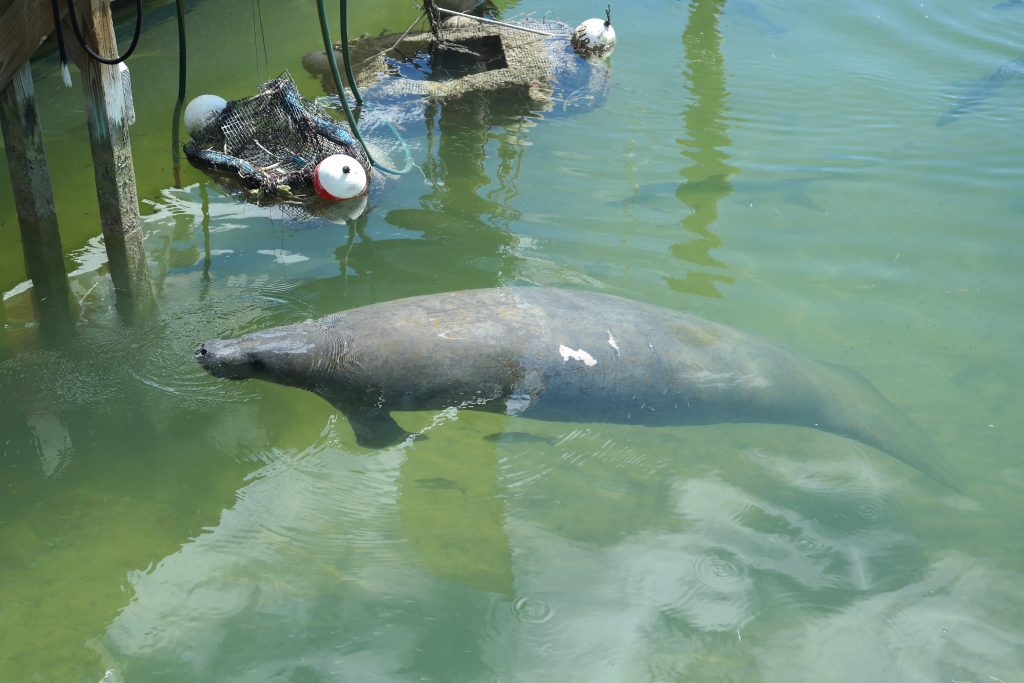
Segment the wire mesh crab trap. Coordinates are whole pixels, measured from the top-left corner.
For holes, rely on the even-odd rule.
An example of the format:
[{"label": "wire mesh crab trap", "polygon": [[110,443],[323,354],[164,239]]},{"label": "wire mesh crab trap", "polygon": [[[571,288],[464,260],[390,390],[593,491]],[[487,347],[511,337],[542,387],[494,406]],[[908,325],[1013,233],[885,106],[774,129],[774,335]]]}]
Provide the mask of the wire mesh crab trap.
[{"label": "wire mesh crab trap", "polygon": [[347,129],[333,119],[317,104],[302,97],[290,75],[286,72],[262,85],[256,96],[227,102],[223,109],[192,133],[193,140],[184,145],[184,154],[194,166],[211,174],[233,187],[246,190],[250,198],[313,208],[319,201],[314,190],[314,175],[318,164],[331,155],[342,154],[351,157],[361,166],[366,178],[371,178],[371,167],[366,155]]}]

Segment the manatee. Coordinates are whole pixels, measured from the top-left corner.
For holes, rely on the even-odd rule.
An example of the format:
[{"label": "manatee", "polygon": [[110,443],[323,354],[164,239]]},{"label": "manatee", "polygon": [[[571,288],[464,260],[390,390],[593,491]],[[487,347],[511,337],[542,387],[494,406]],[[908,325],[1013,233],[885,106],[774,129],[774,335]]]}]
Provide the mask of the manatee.
[{"label": "manatee", "polygon": [[256,378],[313,391],[346,415],[360,445],[381,448],[409,437],[391,416],[391,412],[459,407],[550,420],[657,425],[699,425],[715,423],[780,423],[817,429],[853,439],[887,453],[951,487],[953,478],[929,437],[857,373],[845,368],[811,360],[740,331],[689,314],[599,293],[545,287],[508,287],[459,291],[414,297],[355,308],[321,318],[252,333],[234,339],[207,341],[196,349],[195,358],[211,375],[233,379]]}]

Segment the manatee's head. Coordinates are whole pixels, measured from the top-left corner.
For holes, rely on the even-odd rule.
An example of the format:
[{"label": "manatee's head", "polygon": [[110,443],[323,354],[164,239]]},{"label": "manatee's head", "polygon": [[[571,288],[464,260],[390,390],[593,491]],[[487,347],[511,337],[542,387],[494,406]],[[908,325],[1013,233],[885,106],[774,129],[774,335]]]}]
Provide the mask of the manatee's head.
[{"label": "manatee's head", "polygon": [[216,340],[204,342],[195,351],[195,358],[204,369],[214,376],[231,379],[246,379],[255,377],[261,365],[257,355],[251,355],[239,339],[233,340]]},{"label": "manatee's head", "polygon": [[289,326],[255,333],[232,339],[207,341],[199,346],[194,353],[195,358],[204,369],[214,376],[229,379],[261,379],[287,385],[302,386],[308,377],[314,348],[307,332],[294,326]]}]

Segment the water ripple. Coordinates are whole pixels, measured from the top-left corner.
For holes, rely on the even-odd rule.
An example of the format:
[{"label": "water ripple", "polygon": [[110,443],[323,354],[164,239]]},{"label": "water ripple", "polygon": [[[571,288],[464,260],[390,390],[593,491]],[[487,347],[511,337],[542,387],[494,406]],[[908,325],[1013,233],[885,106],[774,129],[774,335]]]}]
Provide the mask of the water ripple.
[{"label": "water ripple", "polygon": [[555,615],[555,608],[544,596],[530,595],[518,597],[510,603],[510,608],[514,617],[521,622],[527,624],[542,624],[551,620]]},{"label": "water ripple", "polygon": [[836,485],[828,496],[827,507],[829,511],[822,523],[835,531],[852,535],[870,534],[879,530],[891,529],[902,524],[904,515],[899,502],[893,492],[857,483],[853,482],[846,484]]},{"label": "water ripple", "polygon": [[697,581],[706,588],[715,593],[732,593],[743,590],[748,584],[746,568],[739,560],[726,551],[719,549],[709,549],[699,555],[693,565],[693,574]]}]

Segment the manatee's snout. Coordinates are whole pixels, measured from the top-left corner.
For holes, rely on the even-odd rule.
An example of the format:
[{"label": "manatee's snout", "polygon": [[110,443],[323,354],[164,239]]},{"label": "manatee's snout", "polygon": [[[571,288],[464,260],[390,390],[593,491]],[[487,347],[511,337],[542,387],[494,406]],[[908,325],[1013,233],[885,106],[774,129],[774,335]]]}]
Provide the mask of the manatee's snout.
[{"label": "manatee's snout", "polygon": [[234,340],[216,340],[203,343],[195,350],[194,355],[196,359],[203,368],[214,376],[231,379],[245,379],[253,376],[253,365],[249,354]]}]

